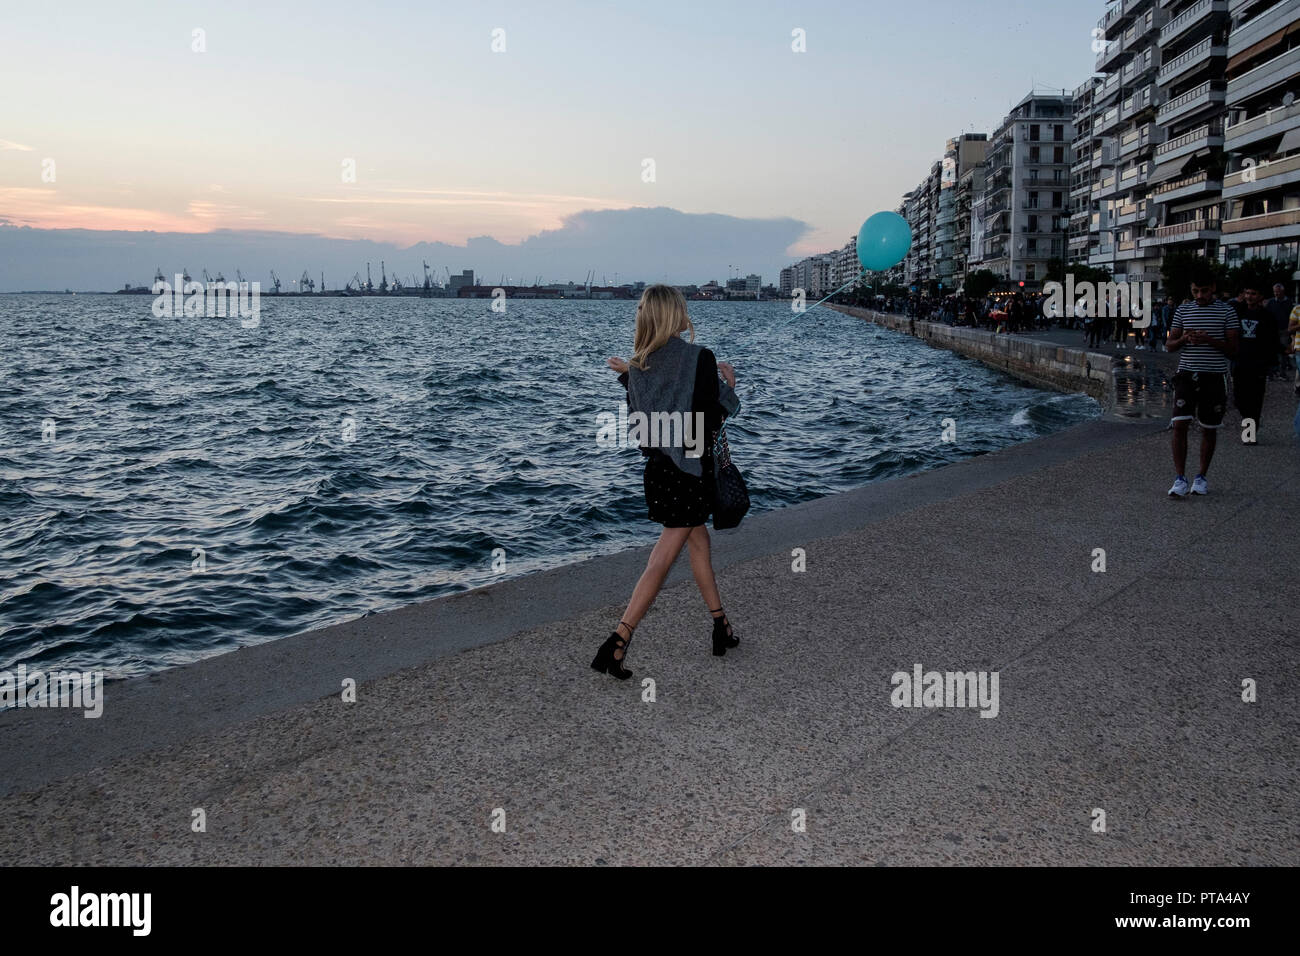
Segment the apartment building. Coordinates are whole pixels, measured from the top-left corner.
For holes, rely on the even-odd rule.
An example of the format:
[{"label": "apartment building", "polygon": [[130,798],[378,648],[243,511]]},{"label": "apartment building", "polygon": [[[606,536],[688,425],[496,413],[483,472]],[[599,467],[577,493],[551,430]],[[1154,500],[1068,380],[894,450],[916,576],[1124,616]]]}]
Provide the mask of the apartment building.
[{"label": "apartment building", "polygon": [[1105,45],[1097,59],[1098,76],[1075,91],[1076,159],[1071,178],[1070,260],[1108,268],[1122,281],[1159,280],[1164,255],[1178,251],[1219,258],[1232,265],[1255,255],[1295,262],[1300,225],[1288,210],[1298,203],[1289,175],[1300,162],[1300,134],[1286,135],[1300,123],[1300,111],[1291,111],[1297,90],[1300,0],[1113,0],[1098,25]]},{"label": "apartment building", "polygon": [[[1101,46],[1095,67],[1102,76],[1091,85],[1091,109],[1085,111],[1089,139],[1080,142],[1079,152],[1089,154],[1086,175],[1090,175],[1088,265],[1109,269],[1118,279],[1132,281],[1158,281],[1161,245],[1146,241],[1160,223],[1156,206],[1149,196],[1157,149],[1164,145],[1164,135],[1155,118],[1164,100],[1161,86],[1157,81],[1161,64],[1160,35],[1170,16],[1165,0],[1115,0],[1098,24]],[[1172,156],[1160,175],[1173,180],[1180,172],[1179,156]],[[1075,250],[1083,244],[1078,239],[1078,206],[1071,216],[1076,229]],[[1076,164],[1075,175],[1085,174],[1081,164]]]},{"label": "apartment building", "polygon": [[[836,252],[807,257],[794,265],[782,270],[780,276],[780,287],[783,295],[789,295],[796,289],[802,289],[807,296],[819,298],[832,292],[836,287],[832,282],[832,274],[837,256]],[[750,278],[757,280],[757,275]]]},{"label": "apartment building", "polygon": [[935,203],[934,233],[931,245],[931,276],[940,291],[955,291],[964,281],[968,256],[970,225],[970,207],[969,196],[964,204],[960,201],[960,186],[963,174],[983,164],[987,156],[988,134],[967,133],[948,141],[941,164]]},{"label": "apartment building", "polygon": [[988,142],[983,201],[973,205],[980,219],[971,229],[981,237],[978,251],[973,250],[969,267],[990,269],[1008,283],[1024,282],[1029,289],[1040,285],[1052,259],[1064,256],[1070,215],[1067,199],[1073,158],[1073,103],[1069,93],[1047,94],[1034,92],[1025,97],[1002,122]]},{"label": "apartment building", "polygon": [[1294,271],[1300,263],[1300,98],[1300,0],[1229,0],[1228,11],[1232,23],[1227,44],[1225,106],[1228,117],[1223,140],[1228,171],[1223,180],[1224,216],[1221,223],[1221,249],[1223,261],[1231,267],[1256,256],[1287,263]]},{"label": "apartment building", "polygon": [[857,255],[857,234],[851,237],[846,245],[831,254],[834,258],[831,273],[831,284],[833,288],[838,289],[861,275],[863,270]]},{"label": "apartment building", "polygon": [[942,161],[936,161],[932,166],[928,176],[913,190],[904,196],[904,210],[902,214],[911,228],[913,239],[912,246],[904,262],[904,284],[925,288],[933,277],[934,261],[933,244],[935,233],[942,168]]},{"label": "apartment building", "polygon": [[1169,17],[1158,33],[1161,65],[1155,79],[1160,104],[1150,133],[1160,141],[1153,152],[1155,165],[1147,179],[1148,236],[1141,240],[1147,259],[1157,259],[1172,251],[1191,252],[1209,257],[1218,257],[1222,197],[1225,87],[1224,76],[1227,54],[1228,0],[1161,0],[1161,8]]},{"label": "apartment building", "polygon": [[987,145],[986,139],[979,159],[960,172],[956,190],[956,243],[954,253],[955,277],[958,288],[963,288],[967,276],[971,270],[970,264],[976,199],[984,194],[985,186],[985,160]]},{"label": "apartment building", "polygon": [[1070,214],[1067,249],[1067,261],[1071,264],[1088,264],[1090,258],[1099,254],[1100,240],[1100,201],[1093,196],[1094,187],[1099,184],[1103,167],[1101,147],[1095,144],[1099,138],[1094,133],[1095,122],[1099,116],[1096,105],[1100,95],[1103,80],[1099,77],[1091,77],[1071,94],[1074,132],[1071,145],[1073,154],[1070,177],[1069,208]]}]

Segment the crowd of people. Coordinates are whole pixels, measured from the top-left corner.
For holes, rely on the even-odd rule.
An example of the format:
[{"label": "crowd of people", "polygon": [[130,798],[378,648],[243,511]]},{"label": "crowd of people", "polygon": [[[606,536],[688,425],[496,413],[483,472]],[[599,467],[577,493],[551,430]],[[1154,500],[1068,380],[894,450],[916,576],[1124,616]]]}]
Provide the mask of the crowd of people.
[{"label": "crowd of people", "polygon": [[[1153,307],[1149,326],[1138,327],[1130,317],[1076,315],[1072,308],[1063,315],[1054,314],[1046,296],[1039,292],[994,293],[981,299],[958,295],[939,297],[923,294],[878,297],[877,309],[922,321],[937,321],[956,326],[979,328],[998,333],[1025,333],[1059,328],[1079,331],[1088,348],[1098,348],[1107,345],[1122,349],[1161,351],[1164,347],[1177,309],[1193,301],[1189,295],[1177,302],[1171,295]],[[1246,310],[1262,310],[1268,317],[1256,316],[1252,321],[1261,322],[1261,340],[1276,341],[1279,349],[1269,352],[1266,379],[1296,379],[1296,390],[1300,390],[1300,310],[1281,284],[1275,284],[1272,297],[1264,300],[1263,291],[1245,286],[1234,294],[1226,290],[1216,295],[1218,301],[1229,303],[1240,318]]]},{"label": "crowd of people", "polygon": [[[917,320],[940,321],[952,325],[980,328],[998,332],[1017,333],[1052,328],[1058,321],[1046,315],[1044,308],[1045,297],[1040,293],[1017,293],[996,293],[982,298],[954,295],[943,297],[916,294],[906,297],[883,297],[882,311],[906,315]],[[1061,320],[1069,323],[1063,327],[1074,328],[1073,319]]]},{"label": "crowd of people", "polygon": [[[1205,475],[1214,447],[1212,432],[1219,424],[1230,393],[1244,423],[1249,420],[1258,431],[1268,380],[1295,381],[1295,394],[1300,397],[1300,308],[1279,282],[1268,299],[1260,283],[1248,282],[1235,291],[1218,290],[1214,281],[1202,274],[1179,302],[1170,295],[1151,309],[1150,324],[1142,325],[1127,317],[1080,315],[1070,308],[1061,316],[1041,293],[995,293],[980,300],[955,294],[941,298],[915,294],[908,297],[877,297],[877,309],[910,317],[913,333],[918,319],[979,328],[999,333],[1023,333],[1060,328],[1078,330],[1089,349],[1109,345],[1117,349],[1180,351],[1179,369],[1175,376],[1177,416],[1183,435],[1175,441],[1175,458],[1179,468],[1179,481],[1171,495],[1204,493]],[[1181,475],[1186,452],[1185,426],[1194,417],[1208,433],[1202,449],[1201,471],[1190,484]],[[1196,377],[1200,372],[1214,372],[1205,382]],[[1243,442],[1254,444],[1254,438],[1243,434]],[[1294,426],[1300,435],[1300,412]],[[1189,332],[1191,322],[1199,327]]]}]

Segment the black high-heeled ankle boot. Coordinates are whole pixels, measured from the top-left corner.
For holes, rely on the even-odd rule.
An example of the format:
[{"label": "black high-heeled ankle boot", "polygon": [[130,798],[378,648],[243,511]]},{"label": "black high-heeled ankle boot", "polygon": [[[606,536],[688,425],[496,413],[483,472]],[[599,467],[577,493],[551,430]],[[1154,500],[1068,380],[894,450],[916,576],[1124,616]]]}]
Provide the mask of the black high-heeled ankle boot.
[{"label": "black high-heeled ankle boot", "polygon": [[[596,671],[606,673],[621,680],[625,680],[632,676],[632,670],[624,667],[630,636],[625,639],[615,630],[601,646],[591,664],[592,668]],[[634,627],[620,621],[621,625],[628,628],[630,632],[635,631]],[[620,649],[623,653],[622,658],[615,658],[614,653]]]},{"label": "black high-heeled ankle boot", "polygon": [[[740,642],[739,638],[735,636],[724,612],[720,618],[714,618],[713,635],[713,656],[724,656],[727,649],[736,647]],[[722,612],[722,608],[709,611],[713,614]]]}]

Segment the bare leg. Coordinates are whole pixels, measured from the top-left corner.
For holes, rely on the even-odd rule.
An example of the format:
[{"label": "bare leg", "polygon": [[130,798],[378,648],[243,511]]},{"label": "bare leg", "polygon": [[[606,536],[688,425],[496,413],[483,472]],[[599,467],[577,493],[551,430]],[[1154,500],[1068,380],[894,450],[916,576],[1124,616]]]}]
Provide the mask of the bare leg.
[{"label": "bare leg", "polygon": [[1188,431],[1189,421],[1175,421],[1173,425],[1172,449],[1176,475],[1185,475],[1188,446]]},{"label": "bare leg", "polygon": [[1202,439],[1200,449],[1200,472],[1201,476],[1207,476],[1211,461],[1217,446],[1217,429],[1204,428],[1202,432]]},{"label": "bare leg", "polygon": [[[665,527],[648,560],[646,568],[638,581],[626,610],[616,631],[623,637],[630,640],[631,632],[624,622],[634,628],[648,611],[659,591],[669,571],[676,560],[691,531],[689,528],[671,528]],[[614,651],[614,659],[619,660],[623,658],[624,648]]]},{"label": "bare leg", "polygon": [[693,574],[700,592],[706,603],[706,608],[711,611],[722,606],[711,561],[711,547],[710,538],[706,526],[702,525],[691,529],[687,542]]}]

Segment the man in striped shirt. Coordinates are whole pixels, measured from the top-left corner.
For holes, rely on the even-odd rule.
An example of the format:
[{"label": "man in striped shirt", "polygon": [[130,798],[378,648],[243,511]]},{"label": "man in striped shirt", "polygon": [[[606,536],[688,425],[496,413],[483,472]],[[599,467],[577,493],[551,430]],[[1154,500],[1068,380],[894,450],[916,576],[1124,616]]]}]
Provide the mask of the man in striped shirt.
[{"label": "man in striped shirt", "polygon": [[1179,366],[1174,378],[1175,402],[1172,449],[1177,476],[1169,497],[1185,498],[1190,490],[1185,475],[1189,424],[1195,418],[1203,429],[1200,451],[1200,469],[1190,488],[1191,494],[1208,495],[1206,475],[1217,444],[1217,430],[1222,423],[1226,407],[1229,359],[1236,353],[1240,335],[1240,322],[1232,303],[1215,300],[1215,280],[1210,274],[1197,275],[1192,284],[1193,301],[1179,306],[1172,319],[1166,348],[1180,353]]}]

